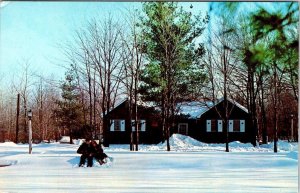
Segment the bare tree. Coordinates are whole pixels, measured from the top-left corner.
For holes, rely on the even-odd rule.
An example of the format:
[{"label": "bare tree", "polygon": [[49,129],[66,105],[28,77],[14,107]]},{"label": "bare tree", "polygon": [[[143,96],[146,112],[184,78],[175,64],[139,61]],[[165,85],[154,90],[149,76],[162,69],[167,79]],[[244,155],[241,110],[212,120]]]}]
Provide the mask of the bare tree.
[{"label": "bare tree", "polygon": [[[127,17],[127,26],[129,26],[129,31],[122,33],[123,49],[122,54],[124,65],[124,78],[122,82],[125,86],[126,90],[126,94],[129,100],[129,119],[131,122],[129,130],[131,130],[130,141],[130,150],[134,150],[138,151],[139,137],[139,131],[141,127],[141,124],[146,124],[140,122],[138,114],[138,107],[139,93],[138,89],[139,79],[141,68],[143,64],[143,54],[141,51],[142,42],[141,39],[143,38],[137,26],[139,13],[136,11],[132,11],[128,10],[129,13]],[[133,126],[136,129],[133,132]],[[134,122],[132,121],[134,117]]]},{"label": "bare tree", "polygon": [[[82,80],[81,84],[87,83],[87,91],[89,98],[89,123],[92,124],[92,115],[94,111],[94,117],[95,117],[96,109],[96,101],[99,101],[101,111],[103,120],[103,127],[109,129],[110,123],[107,114],[114,105],[120,89],[120,80],[124,69],[123,67],[121,49],[122,48],[121,35],[122,29],[118,21],[114,21],[111,15],[104,20],[100,21],[94,18],[89,21],[87,27],[77,31],[75,39],[75,45],[71,45],[65,50],[71,62],[73,69],[83,76],[78,76]],[[102,129],[101,133],[104,137],[104,145],[109,145],[109,134],[106,129]],[[99,94],[96,99],[96,92]],[[99,93],[95,90],[99,88]],[[94,110],[92,107],[94,103]]]},{"label": "bare tree", "polygon": [[27,139],[27,119],[28,101],[30,92],[30,88],[32,85],[33,84],[32,79],[32,72],[31,72],[29,60],[27,59],[28,60],[24,60],[22,64],[21,62],[21,70],[19,70],[23,73],[20,76],[14,77],[13,86],[17,94],[18,93],[19,93],[21,98],[22,104],[23,109],[22,107],[23,119],[22,117],[23,125],[23,134],[21,135],[22,139],[22,141],[26,141]]}]

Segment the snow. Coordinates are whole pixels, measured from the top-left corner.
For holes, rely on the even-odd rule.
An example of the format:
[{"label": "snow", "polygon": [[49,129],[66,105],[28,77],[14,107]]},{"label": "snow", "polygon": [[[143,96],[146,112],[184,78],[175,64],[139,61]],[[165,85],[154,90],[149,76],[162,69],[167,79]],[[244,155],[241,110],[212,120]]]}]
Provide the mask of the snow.
[{"label": "snow", "polygon": [[202,114],[208,110],[213,106],[213,102],[184,102],[186,103],[182,103],[178,104],[179,112],[179,114],[186,115],[187,115],[192,119],[199,118]]},{"label": "snow", "polygon": [[94,167],[90,168],[85,167],[81,168],[77,167],[80,156],[76,151],[83,140],[77,140],[75,144],[47,143],[33,144],[33,154],[28,154],[28,144],[0,143],[0,169],[0,192],[173,192],[291,192],[297,192],[298,188],[297,182],[298,178],[298,143],[290,143],[283,141],[278,142],[279,153],[273,153],[273,144],[263,145],[259,147],[254,147],[250,144],[244,144],[237,141],[229,144],[231,152],[224,152],[226,144],[206,144],[186,136],[177,134],[170,137],[171,152],[166,152],[166,142],[155,145],[140,145],[138,152],[129,151],[129,145],[111,145],[103,150],[115,159],[104,166],[94,162]]},{"label": "snow", "polygon": [[61,143],[69,143],[70,141],[70,136],[62,136],[62,138],[58,141]]}]

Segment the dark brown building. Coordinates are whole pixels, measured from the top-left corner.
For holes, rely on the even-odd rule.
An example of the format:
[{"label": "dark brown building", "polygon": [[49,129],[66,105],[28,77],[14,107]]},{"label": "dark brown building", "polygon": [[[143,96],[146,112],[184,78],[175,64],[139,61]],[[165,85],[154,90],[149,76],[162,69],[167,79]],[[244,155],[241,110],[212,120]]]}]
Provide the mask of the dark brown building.
[{"label": "dark brown building", "polygon": [[[135,131],[134,122],[135,117],[135,113],[133,111],[131,120],[130,121],[129,104],[127,99],[118,105],[107,114],[108,118],[110,122],[109,128],[105,128],[106,130],[109,145],[110,144],[129,144],[130,140],[131,130]],[[162,141],[162,131],[160,125],[159,118],[160,114],[158,110],[157,110],[152,106],[149,107],[140,105],[138,108],[139,134],[139,144],[154,144],[158,143]]]},{"label": "dark brown building", "polygon": [[[208,143],[226,143],[226,130],[223,126],[225,119],[226,102],[222,99],[216,103],[208,102],[190,102],[182,103],[177,106],[179,110],[175,120],[174,127],[170,129],[171,134],[176,133],[187,135],[200,141]],[[228,124],[228,137],[229,141],[238,141],[255,143],[255,133],[251,126],[250,116],[247,109],[235,101],[227,100],[227,110],[229,115]],[[130,142],[131,126],[134,131],[133,121],[135,116],[134,112],[131,121],[129,117],[128,102],[126,99],[113,109],[108,115],[111,124],[107,130],[109,142],[111,144],[129,144]],[[162,141],[162,133],[163,135],[160,119],[160,110],[152,105],[140,105],[138,108],[138,117],[140,125],[140,133],[139,144],[156,144]]]},{"label": "dark brown building", "polygon": [[[207,143],[226,143],[226,128],[228,129],[228,138],[229,142],[234,141],[240,141],[246,143],[251,142],[249,143],[255,144],[256,139],[255,136],[255,131],[252,129],[250,117],[247,109],[238,103],[234,101],[229,99],[226,104],[225,100],[221,99],[216,103],[209,102],[203,103],[198,103],[198,112],[194,110],[191,111],[193,115],[188,118],[184,119],[177,123],[178,127],[178,133],[185,134],[200,141]],[[224,127],[226,106],[227,106],[228,118],[228,126],[229,127]],[[189,107],[193,109],[196,107]],[[185,106],[184,108],[189,108]],[[184,133],[182,132],[187,131]]]}]

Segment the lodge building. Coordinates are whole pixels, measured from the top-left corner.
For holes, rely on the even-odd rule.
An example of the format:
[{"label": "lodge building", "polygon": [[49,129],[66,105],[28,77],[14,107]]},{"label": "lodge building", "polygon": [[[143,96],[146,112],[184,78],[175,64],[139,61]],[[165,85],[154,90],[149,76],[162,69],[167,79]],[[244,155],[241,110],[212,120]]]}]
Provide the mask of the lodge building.
[{"label": "lodge building", "polygon": [[[226,143],[226,129],[228,129],[228,137],[229,141],[240,141],[244,143],[250,143],[255,144],[255,131],[252,129],[250,117],[247,109],[235,101],[229,99],[227,100],[221,99],[215,103],[211,102],[189,102],[178,104],[178,110],[173,127],[170,128],[170,135],[177,133],[189,136],[200,141],[207,143]],[[130,121],[129,108],[128,100],[124,100],[107,114],[110,124],[106,129],[108,144],[130,144],[130,139],[131,131],[135,131],[134,122],[135,113],[134,112]],[[152,105],[140,104],[138,108],[139,138],[139,144],[157,144],[163,140],[163,133],[160,118],[160,112],[159,108]],[[227,105],[228,123],[228,127],[225,127],[224,123],[226,108]]]}]

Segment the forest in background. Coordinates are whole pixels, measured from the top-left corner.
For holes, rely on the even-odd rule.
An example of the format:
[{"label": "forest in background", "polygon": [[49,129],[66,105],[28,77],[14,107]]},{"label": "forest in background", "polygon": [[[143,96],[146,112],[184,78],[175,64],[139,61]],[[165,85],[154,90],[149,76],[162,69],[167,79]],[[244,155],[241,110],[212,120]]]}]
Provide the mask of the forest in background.
[{"label": "forest in background", "polygon": [[[109,14],[104,20],[90,18],[86,25],[72,33],[72,41],[62,42],[60,48],[65,57],[64,67],[67,72],[64,80],[59,83],[52,81],[54,75],[35,75],[30,68],[30,61],[23,60],[23,69],[18,75],[12,78],[10,90],[0,89],[0,139],[18,142],[28,142],[28,124],[27,111],[31,108],[33,113],[32,124],[34,141],[56,140],[65,135],[69,135],[74,138],[106,136],[102,127],[110,124],[106,115],[121,99],[128,98],[130,102],[129,114],[137,110],[134,104],[140,101],[154,101],[161,109],[161,120],[165,138],[168,143],[169,131],[176,113],[176,104],[185,101],[215,101],[220,98],[231,98],[248,108],[254,128],[257,132],[257,139],[263,143],[279,139],[298,140],[298,36],[299,9],[298,2],[271,3],[272,7],[267,8],[258,3],[253,3],[255,8],[247,10],[247,3],[232,2],[228,3],[210,3],[209,13],[193,14],[174,3],[164,2],[143,3],[143,10],[126,10],[124,14],[125,22],[121,22]],[[221,117],[226,124],[228,117]],[[137,123],[138,117],[132,117]],[[170,151],[169,142],[166,149]],[[191,3],[190,10],[194,9]]]}]

